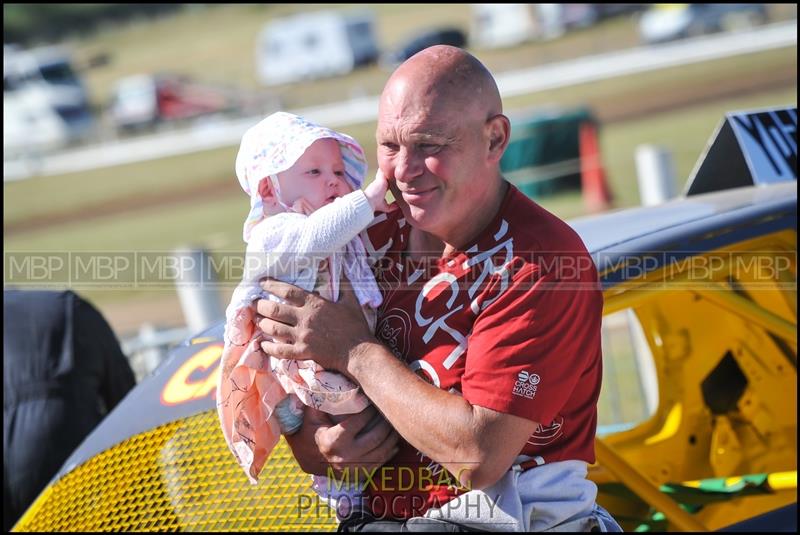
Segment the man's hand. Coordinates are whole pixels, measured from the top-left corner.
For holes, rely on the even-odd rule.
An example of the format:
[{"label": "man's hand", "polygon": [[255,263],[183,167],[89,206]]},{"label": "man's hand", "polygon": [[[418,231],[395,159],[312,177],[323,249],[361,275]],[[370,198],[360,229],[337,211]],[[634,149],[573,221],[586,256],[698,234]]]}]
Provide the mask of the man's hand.
[{"label": "man's hand", "polygon": [[373,470],[381,466],[395,455],[397,451],[398,435],[373,405],[359,413],[350,415],[335,425],[328,414],[309,407],[305,408],[303,425],[297,433],[286,437],[294,455],[305,472],[318,475],[330,475],[329,468],[339,477],[350,471],[350,481],[358,474]]},{"label": "man's hand", "polygon": [[363,342],[377,343],[367,324],[351,286],[346,280],[342,280],[339,302],[334,303],[287,283],[269,279],[261,280],[261,288],[282,299],[283,303],[262,299],[256,302],[257,315],[256,322],[261,331],[273,341],[262,341],[262,348],[266,354],[280,358],[300,360],[312,359],[326,369],[347,373],[348,358],[353,350]]}]

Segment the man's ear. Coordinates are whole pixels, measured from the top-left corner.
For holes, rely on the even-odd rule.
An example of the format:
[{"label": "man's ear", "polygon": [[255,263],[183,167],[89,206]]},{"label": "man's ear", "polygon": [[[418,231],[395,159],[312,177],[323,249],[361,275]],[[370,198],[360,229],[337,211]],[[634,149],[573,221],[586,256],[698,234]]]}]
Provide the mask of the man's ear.
[{"label": "man's ear", "polygon": [[510,136],[510,121],[504,114],[497,114],[489,119],[486,124],[486,128],[488,135],[489,144],[488,149],[488,156],[491,163],[499,163],[500,160],[508,145]]}]

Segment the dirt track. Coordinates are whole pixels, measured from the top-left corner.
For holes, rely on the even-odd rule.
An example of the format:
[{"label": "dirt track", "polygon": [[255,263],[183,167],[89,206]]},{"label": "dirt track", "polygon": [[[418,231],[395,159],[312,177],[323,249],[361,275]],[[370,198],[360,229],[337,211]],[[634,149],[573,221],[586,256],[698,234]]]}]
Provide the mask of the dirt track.
[{"label": "dirt track", "polygon": [[784,71],[770,71],[757,77],[748,77],[723,80],[719,83],[698,88],[684,86],[677,90],[672,89],[668,92],[649,95],[623,95],[610,101],[597,103],[591,107],[602,123],[630,120],[679,108],[701,104],[725,98],[732,98],[758,92],[784,88],[797,85],[797,69]]}]

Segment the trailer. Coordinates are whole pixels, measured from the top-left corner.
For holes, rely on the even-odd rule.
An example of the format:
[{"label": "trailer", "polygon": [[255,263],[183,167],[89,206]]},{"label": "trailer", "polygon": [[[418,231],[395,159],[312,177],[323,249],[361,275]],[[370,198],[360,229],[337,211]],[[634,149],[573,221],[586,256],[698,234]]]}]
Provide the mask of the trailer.
[{"label": "trailer", "polygon": [[358,11],[347,13],[332,11],[318,11],[274,20],[267,24],[259,35],[256,53],[257,72],[264,85],[275,85],[347,74],[357,67],[375,61],[379,55],[374,30],[374,15],[369,11]]}]

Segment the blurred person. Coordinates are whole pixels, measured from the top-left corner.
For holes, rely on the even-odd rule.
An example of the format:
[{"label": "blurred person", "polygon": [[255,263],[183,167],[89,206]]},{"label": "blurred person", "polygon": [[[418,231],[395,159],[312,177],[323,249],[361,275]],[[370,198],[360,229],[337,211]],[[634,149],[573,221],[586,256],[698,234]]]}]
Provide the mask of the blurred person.
[{"label": "blurred person", "polygon": [[601,377],[601,339],[602,299],[596,268],[581,239],[568,225],[532,201],[502,177],[498,164],[509,142],[510,128],[493,75],[473,56],[455,47],[433,46],[413,56],[394,71],[381,94],[377,124],[378,162],[400,209],[368,228],[367,249],[375,252],[376,276],[384,293],[375,336],[364,321],[354,294],[344,285],[339,303],[325,300],[307,290],[274,280],[262,280],[262,287],[285,302],[257,301],[257,328],[273,337],[261,343],[265,352],[284,359],[313,359],[328,370],[338,370],[356,382],[401,438],[398,449],[360,413],[338,423],[310,408],[298,433],[286,438],[302,468],[313,473],[332,473],[347,481],[353,470],[369,470],[373,476],[366,486],[366,508],[342,520],[340,531],[434,531],[506,530],[515,531],[619,531],[619,526],[596,501],[597,487],[587,476],[587,465],[595,461],[594,444]]},{"label": "blurred person", "polygon": [[8,531],[55,475],[68,457],[105,416],[115,407],[135,384],[134,374],[111,328],[104,318],[91,304],[72,292],[4,290],[4,530]]},{"label": "blurred person", "polygon": [[[226,311],[225,343],[217,394],[217,406],[222,429],[230,449],[254,485],[267,459],[277,444],[281,434],[292,435],[302,423],[304,405],[335,415],[362,412],[370,403],[357,386],[341,374],[327,371],[311,360],[299,361],[272,358],[261,350],[262,335],[254,330],[254,300],[267,296],[259,286],[259,279],[269,276],[297,285],[330,300],[338,300],[340,276],[353,283],[362,314],[373,329],[381,294],[369,266],[359,234],[373,219],[374,212],[389,209],[385,199],[389,184],[381,174],[362,192],[361,187],[367,168],[363,150],[354,139],[289,113],[277,112],[264,119],[244,134],[236,161],[236,173],[242,188],[251,196],[251,210],[244,224],[243,237],[247,244],[245,272]],[[352,500],[358,495],[357,488],[346,491]],[[268,333],[280,337],[280,331]]]}]

